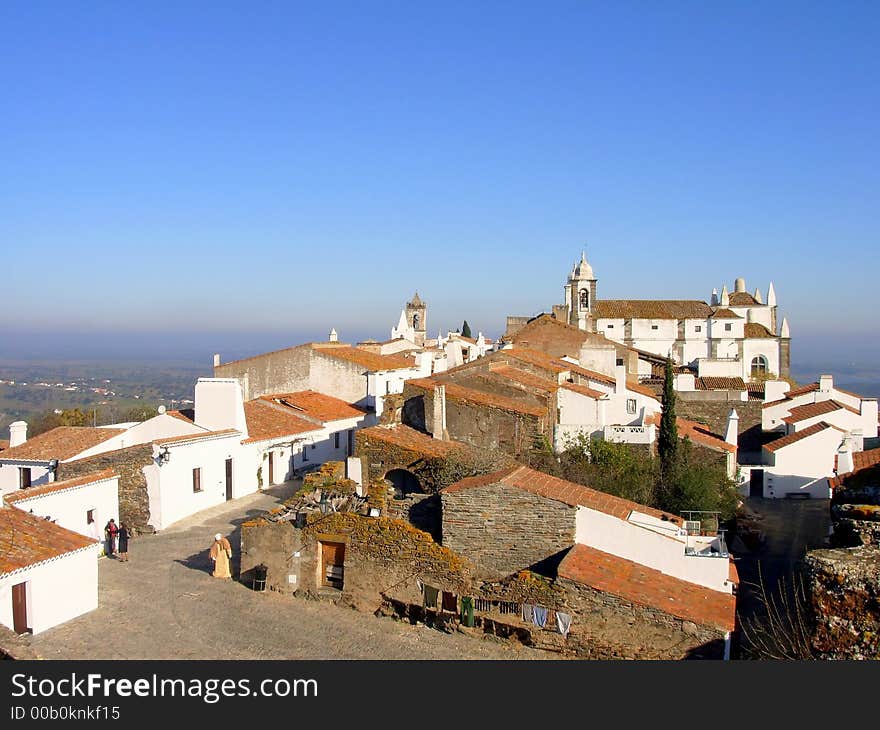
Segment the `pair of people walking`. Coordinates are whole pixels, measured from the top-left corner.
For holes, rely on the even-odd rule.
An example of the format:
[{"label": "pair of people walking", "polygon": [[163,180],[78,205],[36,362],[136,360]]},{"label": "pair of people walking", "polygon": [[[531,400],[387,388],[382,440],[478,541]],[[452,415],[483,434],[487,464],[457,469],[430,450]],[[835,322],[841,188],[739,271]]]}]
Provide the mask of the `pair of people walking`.
[{"label": "pair of people walking", "polygon": [[105,527],[106,553],[109,558],[118,554],[118,559],[122,562],[128,562],[128,545],[130,537],[130,531],[125,523],[116,524],[115,519],[111,518]]}]

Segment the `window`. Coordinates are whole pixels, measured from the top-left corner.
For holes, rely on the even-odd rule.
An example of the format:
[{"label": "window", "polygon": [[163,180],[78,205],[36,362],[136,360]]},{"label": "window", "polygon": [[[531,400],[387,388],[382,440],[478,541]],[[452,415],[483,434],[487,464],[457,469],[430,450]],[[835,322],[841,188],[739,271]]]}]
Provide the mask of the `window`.
[{"label": "window", "polygon": [[335,449],[339,449],[340,445],[340,434],[341,433],[337,432],[334,435],[334,447]]},{"label": "window", "polygon": [[622,366],[624,365],[624,361],[623,358],[617,358],[616,361],[616,366]]},{"label": "window", "polygon": [[586,289],[580,291],[580,309],[589,309],[589,293]]},{"label": "window", "polygon": [[614,325],[612,324],[607,324],[606,327],[608,329],[613,329],[614,327]]},{"label": "window", "polygon": [[32,482],[32,475],[31,468],[23,467],[19,467],[19,489],[25,489],[30,487]]},{"label": "window", "polygon": [[767,359],[763,356],[756,356],[751,362],[751,376],[755,376],[763,374],[766,374],[768,367]]},{"label": "window", "polygon": [[413,316],[412,320],[413,324],[413,328],[414,330],[418,330],[419,329],[420,321],[420,315],[416,312]]},{"label": "window", "polygon": [[628,414],[636,414],[637,403],[636,399],[629,398],[626,402],[626,410]]},{"label": "window", "polygon": [[302,460],[305,462],[309,460],[308,457],[308,451],[307,453],[308,446],[304,444],[302,451]]},{"label": "window", "polygon": [[732,329],[732,324],[728,323],[726,323],[725,326],[725,331],[731,331]]},{"label": "window", "polygon": [[200,468],[193,468],[192,473],[193,492],[197,493],[202,491],[201,485],[201,481]]},{"label": "window", "polygon": [[653,330],[658,330],[658,325],[652,325],[651,328]]},{"label": "window", "polygon": [[87,512],[86,516],[87,524],[92,524],[95,522],[94,515],[94,509],[88,509]]},{"label": "window", "polygon": [[385,385],[386,395],[391,393],[391,384],[390,380],[386,380]]},{"label": "window", "polygon": [[699,332],[698,333],[702,331],[702,329],[701,325],[696,325],[695,328],[695,332]]}]

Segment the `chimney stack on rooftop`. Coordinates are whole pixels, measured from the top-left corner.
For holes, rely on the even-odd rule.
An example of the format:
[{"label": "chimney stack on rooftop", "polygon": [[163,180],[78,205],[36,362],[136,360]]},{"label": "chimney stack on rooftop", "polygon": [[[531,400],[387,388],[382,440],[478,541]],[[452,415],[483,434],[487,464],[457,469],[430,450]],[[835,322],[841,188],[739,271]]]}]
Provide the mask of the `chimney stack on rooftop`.
[{"label": "chimney stack on rooftop", "polygon": [[27,432],[28,424],[24,421],[17,421],[10,424],[9,429],[10,438],[9,441],[9,448],[12,448],[26,442],[27,438]]}]

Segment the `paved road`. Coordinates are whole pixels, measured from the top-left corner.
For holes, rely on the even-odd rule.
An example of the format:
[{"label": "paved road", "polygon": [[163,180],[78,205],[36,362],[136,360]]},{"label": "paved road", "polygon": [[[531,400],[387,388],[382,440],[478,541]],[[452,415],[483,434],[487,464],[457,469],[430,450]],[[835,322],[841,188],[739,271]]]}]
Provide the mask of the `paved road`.
[{"label": "paved road", "polygon": [[236,581],[223,581],[211,577],[208,550],[217,531],[230,536],[233,547],[239,544],[238,524],[274,506],[291,493],[295,485],[289,484],[230,502],[183,521],[160,534],[139,537],[131,542],[130,563],[103,558],[99,564],[99,609],[31,638],[32,645],[44,658],[85,659],[535,659],[548,657],[542,652],[509,644],[493,638],[475,638],[362,614],[346,608],[282,596],[272,592],[256,593]]}]

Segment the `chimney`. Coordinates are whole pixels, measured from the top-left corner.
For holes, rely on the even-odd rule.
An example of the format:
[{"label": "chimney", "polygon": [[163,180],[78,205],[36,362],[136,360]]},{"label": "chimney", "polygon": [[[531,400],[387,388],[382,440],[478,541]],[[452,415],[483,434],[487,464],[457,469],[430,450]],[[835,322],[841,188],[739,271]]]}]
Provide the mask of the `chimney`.
[{"label": "chimney", "polygon": [[626,391],[627,374],[625,365],[618,366],[615,366],[615,393],[619,396],[623,395]]},{"label": "chimney", "polygon": [[221,363],[220,357],[220,353],[215,353],[213,356],[213,367],[219,367]]},{"label": "chimney", "polygon": [[725,435],[725,441],[733,446],[737,446],[738,442],[738,425],[739,417],[735,409],[732,409],[728,417],[727,425]]},{"label": "chimney", "polygon": [[27,430],[28,426],[25,421],[17,421],[10,424],[9,429],[10,438],[9,441],[9,448],[12,448],[26,442],[27,438]]},{"label": "chimney", "polygon": [[820,375],[819,382],[819,391],[824,393],[826,392],[830,393],[833,389],[833,376],[829,374]]},{"label": "chimney", "polygon": [[433,407],[432,430],[432,435],[434,439],[447,440],[446,417],[446,406],[445,385],[435,385],[433,393]]},{"label": "chimney", "polygon": [[246,439],[248,434],[242,390],[239,381],[233,378],[198,378],[195,388],[195,425],[211,430],[237,429]]},{"label": "chimney", "polygon": [[837,454],[837,466],[836,471],[839,476],[854,471],[854,464],[853,451],[850,436],[846,434]]},{"label": "chimney", "polygon": [[328,341],[331,342],[338,342],[338,334],[335,328],[331,328],[331,330],[328,337]]}]

